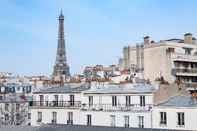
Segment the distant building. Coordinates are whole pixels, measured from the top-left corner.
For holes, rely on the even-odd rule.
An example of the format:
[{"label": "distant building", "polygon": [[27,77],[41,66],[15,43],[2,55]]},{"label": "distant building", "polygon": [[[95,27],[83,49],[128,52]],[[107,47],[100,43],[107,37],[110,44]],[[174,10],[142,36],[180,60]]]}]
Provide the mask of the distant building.
[{"label": "distant building", "polygon": [[123,53],[123,65],[124,69],[132,70],[133,71],[142,73],[145,79],[149,79],[149,80],[153,81],[160,78],[164,79],[170,83],[177,81],[184,83],[192,83],[197,82],[197,44],[196,40],[192,35],[191,33],[187,33],[184,35],[184,39],[176,39],[162,40],[158,42],[150,41],[150,37],[148,36],[144,37],[144,42],[132,47],[131,46],[125,47],[124,46]]},{"label": "distant building", "polygon": [[32,94],[32,85],[28,84],[23,84],[11,83],[13,84],[9,83],[11,84],[7,83],[9,84],[1,84],[0,87],[0,100],[1,100],[6,97],[10,95],[10,94],[14,95],[18,95],[31,96]]},{"label": "distant building", "polygon": [[109,79],[111,77],[120,75],[120,73],[118,67],[115,65],[111,65],[107,67],[106,67],[102,65],[97,65],[95,66],[86,66],[83,72],[84,76],[87,79],[94,80],[98,79],[96,80],[101,79]]},{"label": "distant building", "polygon": [[31,97],[27,97],[23,95],[21,95],[11,94],[6,96],[2,99],[0,101],[0,125],[4,126],[7,125],[11,126],[12,125],[29,125],[30,123],[31,115],[29,111],[29,102],[31,101]]},{"label": "distant building", "polygon": [[70,77],[70,73],[69,66],[67,63],[65,42],[64,35],[64,17],[62,13],[62,10],[61,13],[59,17],[59,27],[58,31],[59,29],[58,36],[58,44],[56,57],[56,61],[54,67],[53,74],[53,78],[54,80],[63,81],[65,82],[67,78],[68,79]]}]

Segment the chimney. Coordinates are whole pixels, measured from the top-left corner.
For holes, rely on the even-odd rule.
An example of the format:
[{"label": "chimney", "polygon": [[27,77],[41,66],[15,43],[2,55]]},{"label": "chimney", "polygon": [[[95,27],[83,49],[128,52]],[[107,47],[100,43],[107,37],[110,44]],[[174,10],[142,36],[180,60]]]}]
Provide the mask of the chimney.
[{"label": "chimney", "polygon": [[149,36],[145,36],[144,39],[144,45],[146,45],[150,44],[150,37]]},{"label": "chimney", "polygon": [[184,34],[184,43],[191,44],[193,43],[192,38],[192,34],[191,33],[188,33]]}]

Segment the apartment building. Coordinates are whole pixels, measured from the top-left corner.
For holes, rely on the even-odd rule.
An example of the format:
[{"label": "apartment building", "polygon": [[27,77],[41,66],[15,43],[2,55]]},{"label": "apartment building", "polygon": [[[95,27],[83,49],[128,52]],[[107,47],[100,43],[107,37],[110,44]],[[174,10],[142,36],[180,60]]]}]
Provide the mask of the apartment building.
[{"label": "apartment building", "polygon": [[92,126],[113,127],[136,128],[164,129],[169,130],[196,130],[197,128],[195,123],[197,120],[195,116],[197,112],[197,101],[196,97],[197,91],[193,88],[189,89],[187,88],[191,95],[182,95],[172,96],[161,102],[157,104],[154,103],[156,90],[152,85],[143,83],[127,83],[115,84],[103,82],[92,82],[91,84],[71,85],[67,85],[63,87],[54,87],[38,91],[33,93],[33,102],[30,108],[31,116],[31,126],[41,126],[46,124],[55,125],[61,124],[66,125],[77,125]]},{"label": "apartment building", "polygon": [[151,128],[151,123],[152,119],[151,115],[153,104],[153,95],[154,89],[151,85],[139,84],[123,84],[121,85],[117,84],[113,85],[109,84],[93,83],[92,82],[90,90],[87,84],[85,87],[84,85],[77,87],[73,88],[69,86],[51,88],[34,93],[33,98],[33,104],[31,108],[31,125],[38,126],[44,124],[72,124],[76,125],[99,126],[127,127]]},{"label": "apartment building", "polygon": [[197,44],[196,40],[192,35],[191,33],[187,33],[184,35],[184,39],[174,39],[162,40],[158,42],[151,41],[149,36],[144,37],[144,41],[145,42],[136,44],[136,46],[130,46],[124,47],[123,52],[123,61],[122,59],[123,64],[122,64],[124,69],[128,69],[137,72],[142,72],[145,79],[149,79],[149,80],[153,81],[162,77],[171,84],[177,80],[184,83],[192,83],[197,82]]}]

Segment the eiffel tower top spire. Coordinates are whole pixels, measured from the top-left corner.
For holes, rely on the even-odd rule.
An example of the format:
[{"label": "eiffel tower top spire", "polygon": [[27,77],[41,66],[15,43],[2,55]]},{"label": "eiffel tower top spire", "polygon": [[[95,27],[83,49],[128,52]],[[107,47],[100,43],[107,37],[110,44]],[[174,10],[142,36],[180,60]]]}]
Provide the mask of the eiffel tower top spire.
[{"label": "eiffel tower top spire", "polygon": [[56,60],[53,73],[53,78],[57,80],[60,80],[68,78],[70,75],[69,67],[67,63],[66,51],[64,35],[64,16],[62,10],[61,10],[58,21],[59,19],[58,35],[58,44],[57,49]]}]

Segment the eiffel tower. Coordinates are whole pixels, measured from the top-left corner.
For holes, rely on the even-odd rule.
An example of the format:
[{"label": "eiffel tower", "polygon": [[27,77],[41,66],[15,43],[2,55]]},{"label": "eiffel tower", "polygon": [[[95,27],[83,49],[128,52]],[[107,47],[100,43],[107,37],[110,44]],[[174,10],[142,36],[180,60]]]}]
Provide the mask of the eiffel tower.
[{"label": "eiffel tower", "polygon": [[62,81],[62,80],[64,81],[70,77],[70,72],[69,65],[67,63],[66,51],[64,35],[64,16],[62,12],[62,10],[59,16],[59,21],[58,38],[58,45],[57,50],[56,59],[53,72],[53,79],[56,80]]}]

